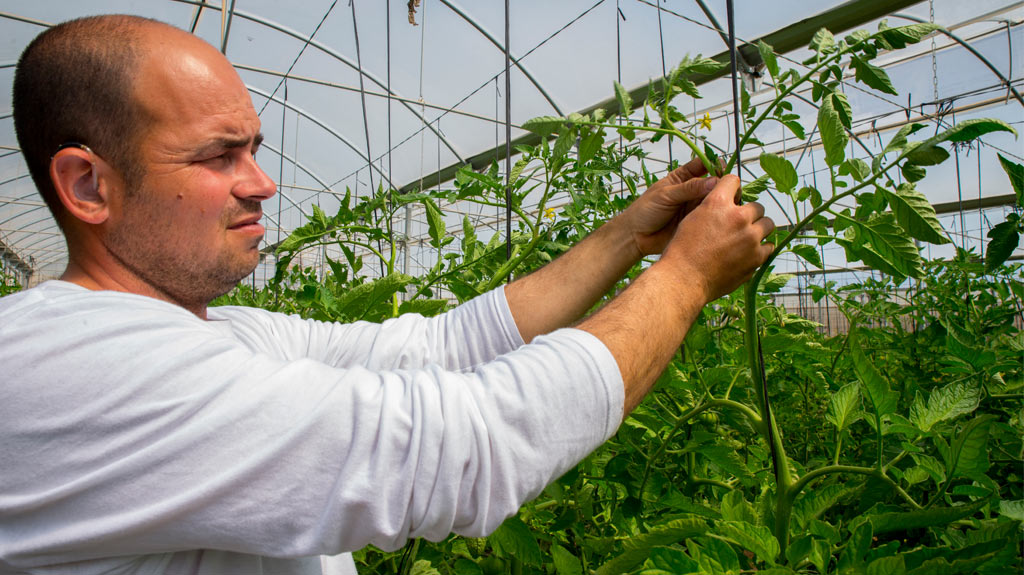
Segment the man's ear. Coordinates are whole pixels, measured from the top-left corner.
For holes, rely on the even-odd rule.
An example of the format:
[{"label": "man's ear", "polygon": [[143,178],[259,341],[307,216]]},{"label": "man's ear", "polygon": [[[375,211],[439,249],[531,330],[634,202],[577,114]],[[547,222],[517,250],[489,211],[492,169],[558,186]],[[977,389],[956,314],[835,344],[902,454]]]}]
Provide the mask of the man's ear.
[{"label": "man's ear", "polygon": [[68,147],[58,151],[50,161],[50,176],[60,201],[71,216],[88,224],[99,224],[105,222],[109,215],[106,184],[101,186],[99,170],[100,166],[96,158],[89,150],[77,147]]}]

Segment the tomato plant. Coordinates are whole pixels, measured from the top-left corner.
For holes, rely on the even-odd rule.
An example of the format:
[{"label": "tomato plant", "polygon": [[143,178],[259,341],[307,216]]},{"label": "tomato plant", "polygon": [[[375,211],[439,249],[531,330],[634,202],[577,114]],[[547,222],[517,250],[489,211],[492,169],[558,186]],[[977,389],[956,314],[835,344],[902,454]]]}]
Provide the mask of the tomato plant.
[{"label": "tomato plant", "polygon": [[[746,201],[771,193],[792,203],[794,223],[774,238],[775,252],[743,288],[706,306],[654,391],[613,438],[487,538],[414,543],[396,555],[365,549],[356,556],[368,572],[458,573],[780,573],[1002,573],[1022,570],[1020,526],[1024,513],[1021,473],[1024,389],[1021,265],[1001,266],[1018,242],[1022,220],[1016,212],[989,234],[996,246],[985,261],[960,249],[952,260],[926,262],[915,242],[949,243],[931,205],[915,184],[949,156],[943,146],[1013,129],[999,120],[969,120],[915,141],[924,124],[908,124],[895,133],[881,152],[864,159],[849,157],[853,111],[841,87],[847,72],[873,91],[897,93],[883,69],[870,63],[879,53],[913,44],[936,29],[924,23],[890,29],[883,21],[876,32],[857,31],[839,40],[824,29],[814,37],[804,71],[782,70],[770,45],[758,45],[775,97],[755,105],[745,90],[739,106],[743,124],[739,153],[764,150],[756,131],[767,122],[777,123],[802,142],[809,137],[792,102],[799,96],[816,109],[813,128],[824,149],[829,187],[798,186],[797,170],[784,156],[761,151],[758,162],[765,174],[743,186]],[[700,96],[690,75],[715,73],[722,64],[698,57],[685,59],[653,89],[639,111],[616,123],[606,112],[534,119],[523,126],[542,136],[540,145],[522,146],[511,174],[511,210],[519,217],[509,258],[499,232],[483,239],[467,216],[458,238],[448,233],[444,206],[460,203],[505,207],[505,184],[495,164],[482,173],[461,169],[451,189],[400,195],[382,190],[366,199],[345,198],[334,217],[320,211],[279,246],[279,274],[261,290],[242,288],[222,299],[332,320],[381,319],[405,312],[439,313],[453,300],[464,301],[547,262],[623,207],[652,180],[638,136],[678,139],[713,172],[735,169],[738,153],[724,154],[702,139],[672,101],[679,95]],[[834,337],[771,300],[790,278],[774,273],[777,257],[789,253],[821,269],[821,246],[841,246],[848,260],[881,271],[883,279],[813,288],[815,299],[826,300],[847,318],[850,328]],[[425,215],[436,263],[417,278],[398,272],[397,255],[403,247],[392,226],[400,211],[414,205]],[[291,264],[301,251],[323,244],[337,245],[344,260],[328,260],[330,275]],[[1022,167],[1001,158],[1020,203]],[[627,90],[615,85],[620,110],[634,109]],[[359,272],[368,265],[381,273],[372,281]],[[616,131],[624,144],[608,141]]]}]

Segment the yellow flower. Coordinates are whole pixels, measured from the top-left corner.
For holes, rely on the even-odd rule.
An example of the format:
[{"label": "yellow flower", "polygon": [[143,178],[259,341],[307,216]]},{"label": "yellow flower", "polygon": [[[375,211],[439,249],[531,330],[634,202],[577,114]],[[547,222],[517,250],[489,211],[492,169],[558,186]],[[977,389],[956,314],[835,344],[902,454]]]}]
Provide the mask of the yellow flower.
[{"label": "yellow flower", "polygon": [[544,217],[550,220],[554,220],[556,217],[556,212],[555,208],[551,207],[550,207],[546,209],[544,213]]},{"label": "yellow flower", "polygon": [[703,117],[699,121],[700,127],[710,130],[712,121],[709,113],[705,113]]}]

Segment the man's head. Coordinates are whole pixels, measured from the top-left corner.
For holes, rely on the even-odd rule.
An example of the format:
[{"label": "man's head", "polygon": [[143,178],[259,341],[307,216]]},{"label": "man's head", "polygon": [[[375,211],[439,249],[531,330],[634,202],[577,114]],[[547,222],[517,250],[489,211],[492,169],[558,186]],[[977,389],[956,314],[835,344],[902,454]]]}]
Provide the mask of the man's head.
[{"label": "man's head", "polygon": [[[261,140],[260,123],[247,90],[230,63],[211,45],[179,29],[155,21],[126,16],[105,16],[74,21],[47,31],[25,51],[15,75],[15,119],[22,147],[41,192],[52,206],[67,235],[71,260],[65,276],[95,288],[128,291],[171,301],[202,315],[209,300],[229,290],[257,265],[262,234],[260,202],[274,194],[275,186],[256,164],[253,156]],[[65,56],[93,68],[92,73],[66,70]],[[92,104],[76,103],[75,96],[90,100],[89,90],[104,91]],[[90,76],[81,95],[77,83],[79,76]],[[69,140],[81,145],[61,148]]]},{"label": "man's head", "polygon": [[50,158],[63,143],[76,142],[87,145],[120,172],[129,186],[134,187],[141,175],[135,151],[135,142],[141,125],[145,123],[144,114],[130,95],[142,52],[145,32],[148,26],[162,26],[159,22],[132,16],[102,16],[78,19],[52,27],[35,38],[23,52],[17,67],[13,87],[13,103],[15,130],[32,178],[58,223],[63,227],[66,213],[56,194],[49,174]]}]

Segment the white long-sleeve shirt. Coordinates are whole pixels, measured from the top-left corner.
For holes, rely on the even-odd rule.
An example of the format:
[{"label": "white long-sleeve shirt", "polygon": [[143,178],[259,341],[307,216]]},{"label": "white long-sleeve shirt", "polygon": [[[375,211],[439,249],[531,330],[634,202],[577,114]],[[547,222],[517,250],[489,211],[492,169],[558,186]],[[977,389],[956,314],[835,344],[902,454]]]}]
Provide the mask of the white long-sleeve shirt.
[{"label": "white long-sleeve shirt", "polygon": [[[208,322],[177,306],[138,295],[90,290],[55,280],[0,301],[0,573],[321,573],[321,556],[345,553],[373,544],[390,551],[414,536],[438,540],[452,532],[477,536],[487,533],[615,432],[623,414],[623,388],[616,362],[601,342],[586,332],[564,328],[523,346],[501,288],[438,317],[403,316],[383,323],[329,324],[248,308],[210,308]],[[343,570],[353,570],[350,556],[341,558]]]}]

